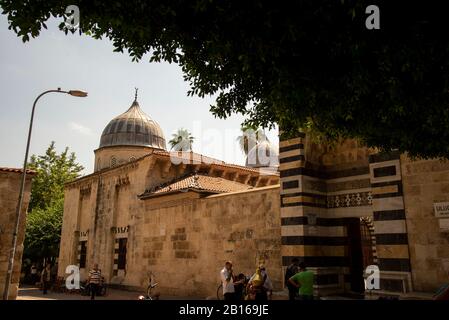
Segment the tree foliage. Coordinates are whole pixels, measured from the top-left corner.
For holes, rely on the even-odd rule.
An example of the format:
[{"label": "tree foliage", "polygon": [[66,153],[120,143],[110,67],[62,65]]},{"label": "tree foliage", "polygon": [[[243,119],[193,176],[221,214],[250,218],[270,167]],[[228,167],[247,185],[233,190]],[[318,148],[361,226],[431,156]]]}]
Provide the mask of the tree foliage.
[{"label": "tree foliage", "polygon": [[30,161],[29,168],[35,170],[37,173],[32,182],[32,186],[31,197],[27,219],[24,248],[24,258],[28,258],[34,261],[46,258],[53,258],[58,256],[63,214],[64,198],[64,184],[78,177],[84,168],[76,162],[76,157],[74,153],[70,153],[68,148],[58,154],[55,148],[55,143],[51,142],[44,155],[32,155]]},{"label": "tree foliage", "polygon": [[238,136],[236,139],[239,145],[242,152],[247,156],[250,149],[256,145],[261,142],[270,142],[266,135],[263,129],[250,125],[242,125],[241,128],[242,135]]},{"label": "tree foliage", "polygon": [[32,182],[31,198],[29,208],[31,212],[34,208],[45,209],[51,206],[56,202],[64,198],[64,184],[78,177],[84,168],[76,162],[76,157],[74,153],[70,153],[67,146],[63,152],[58,154],[55,148],[55,142],[51,142],[44,155],[32,155],[29,163],[28,168],[36,171],[37,173]]},{"label": "tree foliage", "polygon": [[40,260],[44,258],[49,258],[51,259],[59,255],[59,248],[61,236],[61,232],[63,213],[63,199],[59,199],[44,209],[38,208],[33,209],[27,216],[26,235],[24,245],[24,257],[34,261]]},{"label": "tree foliage", "polygon": [[8,16],[10,27],[25,41],[38,36],[50,16],[63,17],[66,6],[74,4],[79,5],[81,16],[79,31],[98,39],[105,37],[111,39],[117,52],[128,51],[134,60],[142,59],[147,52],[151,61],[165,61],[178,63],[191,87],[188,94],[202,96],[217,94],[216,102],[210,109],[217,117],[225,118],[234,113],[244,114],[251,125],[268,127],[276,123],[289,135],[294,135],[298,128],[313,127],[327,138],[358,138],[369,146],[407,151],[412,155],[426,157],[449,156],[449,33],[447,29],[446,10],[434,1],[415,3],[408,1],[375,1],[380,9],[381,30],[369,30],[365,29],[366,7],[373,3],[363,0],[307,0],[288,2],[253,0],[246,1],[190,0],[146,0],[80,1],[66,0],[28,1],[0,0],[0,5]]},{"label": "tree foliage", "polygon": [[194,140],[195,139],[187,129],[181,128],[179,129],[178,129],[176,133],[172,134],[172,138],[173,139],[169,140],[169,144],[174,151],[192,151],[192,147]]}]

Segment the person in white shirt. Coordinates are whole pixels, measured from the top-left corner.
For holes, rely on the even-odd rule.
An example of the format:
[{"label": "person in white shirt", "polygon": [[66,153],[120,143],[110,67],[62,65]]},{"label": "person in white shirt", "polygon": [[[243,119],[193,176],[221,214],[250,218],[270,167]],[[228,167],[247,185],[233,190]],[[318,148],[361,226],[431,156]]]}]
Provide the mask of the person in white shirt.
[{"label": "person in white shirt", "polygon": [[223,290],[224,300],[229,301],[233,301],[235,297],[234,278],[232,267],[232,262],[230,261],[226,261],[224,268],[221,270],[220,275],[222,283]]},{"label": "person in white shirt", "polygon": [[271,299],[272,295],[273,287],[271,279],[268,275],[268,274],[265,267],[263,265],[261,271],[263,277],[265,278],[264,287],[266,291],[268,299]]}]

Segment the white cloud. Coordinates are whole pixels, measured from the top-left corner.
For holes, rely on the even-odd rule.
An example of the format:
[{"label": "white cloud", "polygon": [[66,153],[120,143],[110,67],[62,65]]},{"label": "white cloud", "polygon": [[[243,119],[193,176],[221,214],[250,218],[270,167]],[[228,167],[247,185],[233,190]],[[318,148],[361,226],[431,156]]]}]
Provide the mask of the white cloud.
[{"label": "white cloud", "polygon": [[72,122],[69,123],[69,128],[72,130],[84,135],[93,135],[93,133],[91,129],[82,125],[78,123]]}]

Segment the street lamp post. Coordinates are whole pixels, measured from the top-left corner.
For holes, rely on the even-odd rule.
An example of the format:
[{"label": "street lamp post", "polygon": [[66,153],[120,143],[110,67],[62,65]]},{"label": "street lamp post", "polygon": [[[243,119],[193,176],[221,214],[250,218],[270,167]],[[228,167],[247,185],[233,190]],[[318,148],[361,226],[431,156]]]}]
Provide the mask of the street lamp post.
[{"label": "street lamp post", "polygon": [[7,274],[6,275],[5,285],[3,295],[3,300],[8,300],[10,283],[12,278],[13,269],[19,228],[21,208],[22,208],[24,189],[25,187],[27,162],[31,137],[34,114],[37,101],[45,94],[54,92],[59,93],[63,93],[78,97],[87,97],[87,92],[80,91],[78,90],[62,91],[60,87],[56,90],[49,90],[42,93],[36,98],[33,104],[30,122],[25,155],[24,163],[21,178],[20,190],[19,195],[18,203],[16,209],[15,221],[15,225],[12,242],[12,246],[10,251]]}]

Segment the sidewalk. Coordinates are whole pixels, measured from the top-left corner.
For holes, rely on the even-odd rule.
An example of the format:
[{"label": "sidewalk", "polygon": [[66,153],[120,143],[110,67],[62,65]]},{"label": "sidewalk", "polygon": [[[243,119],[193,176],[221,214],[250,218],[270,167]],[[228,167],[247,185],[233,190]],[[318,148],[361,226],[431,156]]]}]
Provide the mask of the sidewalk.
[{"label": "sidewalk", "polygon": [[[49,291],[47,295],[43,295],[41,290],[36,287],[26,286],[19,288],[18,300],[90,300],[90,297],[86,296],[82,296],[79,294],[57,293]],[[96,297],[96,300],[137,300],[139,296],[143,294],[143,292],[135,291],[130,291],[108,288],[107,295],[104,297]],[[368,295],[357,297],[350,294],[332,295],[320,298],[320,300],[357,300],[361,299],[370,300],[377,300],[383,294],[379,291],[377,295]],[[403,300],[429,300],[433,297],[429,293],[411,292],[403,295],[398,299]],[[191,297],[165,296],[161,295],[159,300],[216,300],[216,297]],[[272,300],[287,300],[288,298],[286,291],[280,291],[276,292],[273,292]]]},{"label": "sidewalk", "polygon": [[[37,287],[25,286],[19,288],[17,300],[90,300],[90,297],[86,296],[82,296],[79,294],[57,293],[50,291],[45,296]],[[143,294],[143,292],[131,291],[120,290],[108,288],[107,295],[104,297],[96,297],[96,300],[137,300],[139,296]],[[160,300],[204,300],[204,298],[186,297],[160,296]]]}]

